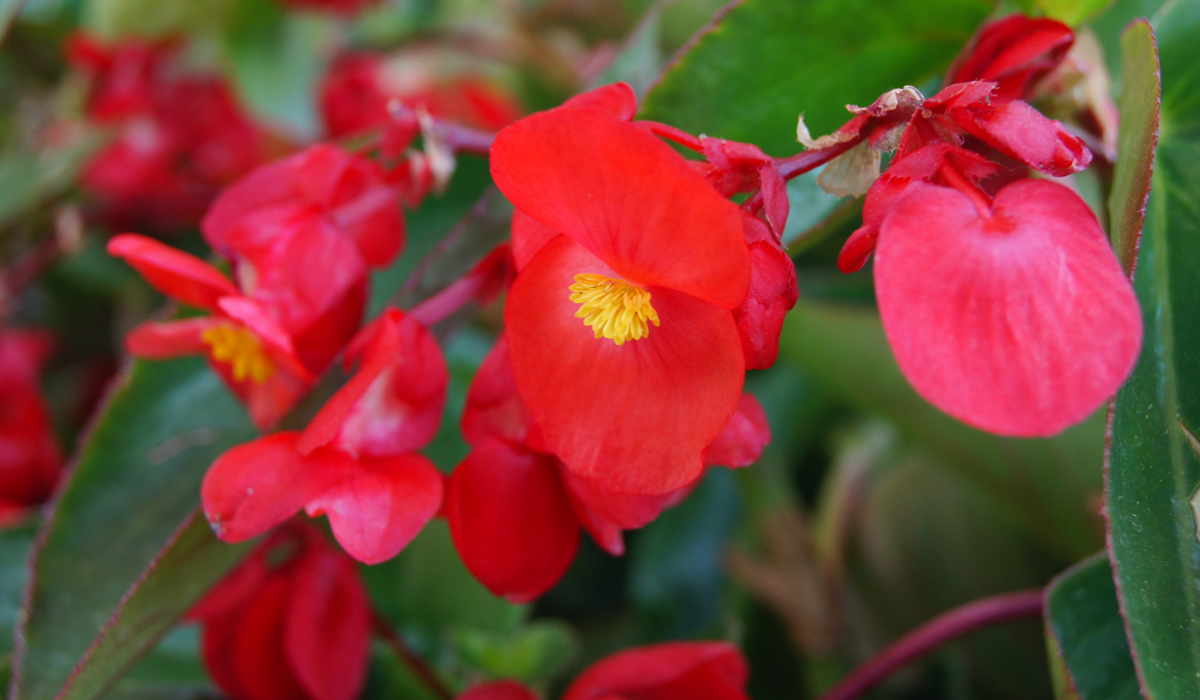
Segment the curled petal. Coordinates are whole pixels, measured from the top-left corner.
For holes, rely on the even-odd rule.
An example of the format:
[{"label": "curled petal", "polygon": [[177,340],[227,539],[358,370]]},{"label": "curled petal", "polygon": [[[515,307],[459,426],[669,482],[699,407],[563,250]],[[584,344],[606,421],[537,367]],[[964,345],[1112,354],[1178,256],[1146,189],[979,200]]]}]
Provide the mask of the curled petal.
[{"label": "curled petal", "polygon": [[612,493],[587,480],[563,470],[563,479],[580,522],[600,547],[615,557],[624,554],[623,530],[640,528],[657,518],[664,508],[675,503],[676,492],[655,496],[643,496]]},{"label": "curled petal", "polygon": [[735,468],[749,466],[758,460],[765,448],[771,442],[771,431],[765,412],[756,397],[749,393],[743,393],[735,413],[721,433],[709,446],[705,456],[706,466],[723,466]]},{"label": "curled petal", "polygon": [[108,254],[124,259],[133,267],[156,289],[164,294],[190,306],[213,311],[220,297],[240,294],[237,288],[217,269],[196,257],[146,237],[135,234],[122,234],[112,237],[107,246]]},{"label": "curled petal", "polygon": [[976,80],[994,81],[998,84],[996,96],[1000,100],[1023,99],[1027,87],[1034,84],[1061,63],[1074,42],[1074,33],[1067,25],[1049,18],[1031,18],[1017,14],[983,25],[948,71],[945,84],[959,83]]},{"label": "curled petal", "polygon": [[263,533],[292,516],[308,503],[340,481],[355,465],[350,457],[334,450],[325,450],[303,457],[295,450],[296,432],[280,432],[230,449],[215,461],[206,474],[201,487],[201,497],[206,516],[219,538],[228,542],[240,542]]},{"label": "curled petal", "polygon": [[668,289],[652,287],[647,290],[661,323],[645,337],[619,345],[596,334],[575,315],[581,306],[570,300],[569,289],[577,274],[617,275],[587,250],[564,235],[548,244],[517,278],[506,304],[506,337],[517,385],[533,418],[550,448],[573,472],[617,493],[656,495],[673,491],[697,479],[703,468],[702,452],[728,422],[740,397],[745,365],[741,340],[731,312],[691,296]]},{"label": "curled petal", "polygon": [[797,302],[799,295],[794,264],[779,242],[761,221],[746,216],[746,228],[751,254],[751,283],[745,299],[733,312],[741,338],[747,370],[771,367],[777,358],[780,335],[786,314]]},{"label": "curled petal", "polygon": [[1049,181],[1023,180],[1002,189],[993,201],[991,217],[982,216],[966,195],[949,188],[918,184],[896,206],[881,229],[875,269],[876,290],[884,328],[901,370],[921,395],[948,413],[972,425],[1001,435],[1050,436],[1085,418],[1115,392],[1132,369],[1140,347],[1143,323],[1137,300],[1103,232],[1087,205],[1066,187]]},{"label": "curled petal", "polygon": [[637,284],[672,288],[730,310],[743,300],[749,283],[749,255],[743,235],[740,209],[718,193],[684,158],[648,132],[599,110],[562,108],[524,118],[499,133],[491,151],[493,177],[513,205],[543,224],[574,238],[626,279]]},{"label": "curled petal", "polygon": [[335,537],[349,555],[366,564],[376,564],[390,559],[400,552],[438,511],[442,503],[443,481],[437,469],[423,456],[411,453],[388,457],[361,460],[356,469],[333,487],[308,503],[305,509],[310,516],[327,515]]},{"label": "curled petal", "polygon": [[1080,139],[1066,131],[1060,122],[1048,119],[1026,102],[1013,101],[988,108],[955,108],[950,110],[950,114],[960,126],[973,135],[1006,154],[1042,172],[1059,177],[1065,176],[1082,170],[1091,162],[1092,154]]},{"label": "curled petal", "polygon": [[578,551],[580,528],[558,473],[559,468],[552,457],[524,451],[496,440],[486,440],[474,448],[452,474],[448,486],[446,512],[453,540],[467,568],[491,591],[514,602],[525,602],[535,599],[555,584],[564,574]]},{"label": "curled petal", "polygon": [[726,642],[674,642],[626,650],[608,657],[587,668],[568,688],[562,700],[600,700],[607,697],[650,698],[657,700],[749,700],[744,689],[748,676],[748,667],[744,658],[737,648]]}]

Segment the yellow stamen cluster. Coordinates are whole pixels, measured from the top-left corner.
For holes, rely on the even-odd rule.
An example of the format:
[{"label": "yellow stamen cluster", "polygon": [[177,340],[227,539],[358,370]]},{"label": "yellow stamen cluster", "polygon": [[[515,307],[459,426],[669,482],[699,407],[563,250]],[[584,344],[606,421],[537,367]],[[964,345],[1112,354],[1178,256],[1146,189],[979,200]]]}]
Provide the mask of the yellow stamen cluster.
[{"label": "yellow stamen cluster", "polygon": [[274,364],[263,348],[257,337],[247,329],[228,324],[223,324],[204,329],[201,338],[211,349],[211,356],[215,361],[231,363],[234,380],[239,381],[249,379],[255,383],[261,384],[271,377],[275,370]]},{"label": "yellow stamen cluster", "polygon": [[651,304],[651,294],[644,289],[619,279],[613,279],[600,274],[589,273],[574,275],[575,283],[569,287],[571,293],[570,300],[581,305],[575,316],[584,319],[584,325],[593,328],[596,338],[608,338],[619,346],[628,341],[649,337],[649,322],[658,327],[660,323],[657,313]]}]

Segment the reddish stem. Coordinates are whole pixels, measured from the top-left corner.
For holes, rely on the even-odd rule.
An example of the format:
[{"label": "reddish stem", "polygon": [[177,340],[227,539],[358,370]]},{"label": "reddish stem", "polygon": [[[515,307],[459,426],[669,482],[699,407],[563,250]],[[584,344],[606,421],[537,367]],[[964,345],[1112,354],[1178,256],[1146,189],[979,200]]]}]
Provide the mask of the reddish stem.
[{"label": "reddish stem", "polygon": [[[851,139],[825,148],[804,151],[789,157],[778,159],[774,163],[784,179],[789,180],[825,164],[856,146],[864,140],[865,136],[859,135]],[[762,207],[764,203],[762,192],[758,191],[742,205],[745,210],[752,214],[756,214]]]},{"label": "reddish stem", "polygon": [[1040,589],[1017,592],[981,599],[939,615],[895,642],[879,654],[857,668],[837,685],[818,700],[852,700],[866,693],[896,671],[945,643],[980,629],[1001,623],[1042,617],[1044,592]]},{"label": "reddish stem", "polygon": [[453,700],[454,694],[450,689],[438,676],[432,667],[403,640],[389,622],[379,612],[373,612],[372,624],[375,632],[381,639],[389,645],[396,654],[425,685],[436,696],[441,700]]}]

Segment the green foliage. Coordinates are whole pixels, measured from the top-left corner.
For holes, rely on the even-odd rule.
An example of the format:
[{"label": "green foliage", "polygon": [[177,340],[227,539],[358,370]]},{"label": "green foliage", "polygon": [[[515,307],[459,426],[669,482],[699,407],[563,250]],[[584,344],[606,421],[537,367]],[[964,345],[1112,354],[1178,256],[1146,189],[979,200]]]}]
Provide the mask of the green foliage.
[{"label": "green foliage", "polygon": [[1052,665],[1057,665],[1063,675],[1056,677],[1055,691],[1059,700],[1137,700],[1141,697],[1117,601],[1112,572],[1107,556],[1102,552],[1076,565],[1055,579],[1047,588],[1045,617],[1047,645]]},{"label": "green foliage", "polygon": [[843,107],[847,103],[867,105],[888,89],[923,84],[937,78],[990,10],[990,4],[982,0],[897,0],[883,4],[869,0],[747,0],[734,6],[702,36],[697,44],[676,61],[649,94],[642,107],[642,118],[667,122],[692,133],[755,143],[773,157],[798,152],[794,126],[802,112],[814,136],[832,131],[851,116]]},{"label": "green foliage", "polygon": [[[134,362],[80,451],[79,460],[41,530],[20,633],[23,643],[14,663],[13,700],[50,700],[58,696],[84,654],[101,635],[126,594],[133,589],[197,507],[200,482],[209,465],[223,450],[255,436],[245,413],[201,358],[160,362]],[[160,636],[204,589],[181,572],[177,578],[157,572],[143,583],[156,592],[152,600],[138,601],[135,615],[150,615],[149,628],[134,631],[146,644]],[[80,697],[94,695],[106,686],[131,658],[124,655],[130,650],[116,650],[118,658],[90,676],[89,687],[76,686]],[[182,549],[169,551],[163,562],[188,558],[205,550]],[[210,581],[221,573],[220,564],[204,556]],[[205,538],[193,531],[184,542],[200,548]]]},{"label": "green foliage", "polygon": [[580,655],[580,642],[572,626],[559,621],[537,621],[505,635],[466,629],[455,636],[456,646],[462,659],[493,678],[516,678],[528,683],[555,678]]},{"label": "green foliage", "polygon": [[[1162,75],[1162,106],[1160,135],[1134,285],[1144,312],[1145,332],[1141,357],[1132,375],[1117,396],[1113,412],[1106,498],[1110,527],[1110,549],[1133,654],[1148,696],[1163,700],[1200,695],[1200,604],[1195,583],[1200,579],[1200,550],[1190,501],[1200,479],[1200,458],[1187,438],[1200,424],[1200,327],[1193,309],[1200,296],[1200,274],[1194,261],[1200,258],[1200,217],[1196,216],[1200,186],[1200,91],[1200,68],[1195,60],[1195,47],[1200,38],[1200,2],[1189,0],[1164,5],[1150,20],[1157,36]],[[1153,47],[1144,28],[1137,25],[1123,39],[1123,90],[1129,95],[1152,94]],[[1152,116],[1144,106],[1130,115],[1144,121]],[[1144,152],[1125,156],[1134,164],[1148,157]],[[1127,145],[1144,149],[1151,144],[1136,140]]]}]

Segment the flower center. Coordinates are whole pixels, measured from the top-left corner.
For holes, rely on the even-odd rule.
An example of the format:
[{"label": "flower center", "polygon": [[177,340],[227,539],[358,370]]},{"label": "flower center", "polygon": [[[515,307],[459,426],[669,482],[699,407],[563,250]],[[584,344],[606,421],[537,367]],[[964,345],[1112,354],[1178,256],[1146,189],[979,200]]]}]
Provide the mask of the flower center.
[{"label": "flower center", "polygon": [[619,346],[628,341],[648,337],[650,323],[657,327],[660,323],[657,313],[652,306],[650,293],[642,288],[619,279],[614,279],[598,274],[589,273],[575,275],[575,283],[569,287],[571,293],[570,300],[581,305],[575,316],[584,319],[584,325],[593,328],[596,338],[608,338]]},{"label": "flower center", "polygon": [[260,385],[274,374],[275,366],[264,350],[257,337],[249,330],[229,324],[221,324],[204,330],[201,337],[204,343],[210,346],[212,359],[231,364],[233,377],[237,381],[244,381],[248,379]]}]

